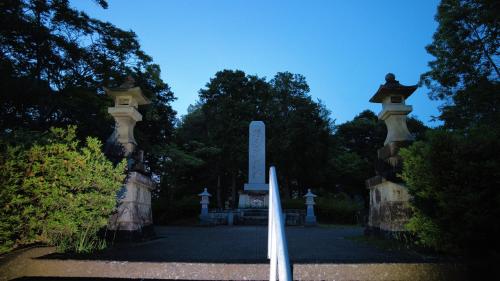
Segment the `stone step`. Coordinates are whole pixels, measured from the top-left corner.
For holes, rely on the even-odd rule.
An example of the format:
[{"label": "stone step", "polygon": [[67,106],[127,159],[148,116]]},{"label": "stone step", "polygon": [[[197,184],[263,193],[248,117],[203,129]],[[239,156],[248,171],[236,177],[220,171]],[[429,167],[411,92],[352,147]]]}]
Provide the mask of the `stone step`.
[{"label": "stone step", "polygon": [[267,216],[268,214],[268,210],[244,210],[246,211],[242,211],[244,217],[245,216],[251,216],[258,215]]},{"label": "stone step", "polygon": [[267,217],[242,217],[238,220],[237,224],[240,225],[266,225],[268,224],[268,220]]}]

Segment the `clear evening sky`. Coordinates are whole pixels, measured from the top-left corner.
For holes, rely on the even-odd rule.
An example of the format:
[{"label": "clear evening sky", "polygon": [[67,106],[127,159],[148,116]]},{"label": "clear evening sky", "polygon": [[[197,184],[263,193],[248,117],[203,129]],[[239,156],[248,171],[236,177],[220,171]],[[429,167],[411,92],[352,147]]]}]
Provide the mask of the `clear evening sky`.
[{"label": "clear evening sky", "polygon": [[[187,112],[187,107],[198,99],[198,92],[218,70],[236,69],[270,79],[278,72],[287,71],[304,75],[311,89],[310,93],[314,99],[320,99],[332,113],[331,116],[338,124],[350,120],[364,109],[370,109],[378,113],[381,105],[367,102],[384,80],[386,72],[393,72],[403,85],[417,84],[420,74],[428,70],[427,63],[433,58],[425,52],[425,46],[430,43],[437,24],[434,20],[438,0],[355,1],[345,0],[316,1],[212,0],[183,0],[171,1],[149,0],[109,0],[109,7],[106,11],[91,0],[72,0],[72,5],[98,19],[108,21],[125,30],[132,30],[137,34],[142,47],[162,69],[162,78],[169,84],[177,98],[173,106],[180,116]],[[430,122],[431,116],[438,115],[439,102],[431,101],[427,96],[428,89],[419,88],[407,102],[415,108],[412,114],[429,125],[436,126],[437,122]]]}]

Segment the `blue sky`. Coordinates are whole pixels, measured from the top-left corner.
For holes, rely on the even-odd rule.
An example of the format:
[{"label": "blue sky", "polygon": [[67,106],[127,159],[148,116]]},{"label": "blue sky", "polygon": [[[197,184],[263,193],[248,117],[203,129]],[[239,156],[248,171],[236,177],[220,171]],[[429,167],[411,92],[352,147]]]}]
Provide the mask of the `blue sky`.
[{"label": "blue sky", "polygon": [[[157,0],[109,0],[109,7],[106,11],[90,0],[72,0],[72,6],[88,13],[92,17],[107,21],[123,29],[136,32],[142,47],[162,68],[162,77],[170,86],[178,99],[172,105],[179,115],[185,114],[189,105],[196,102],[199,91],[217,71],[225,69],[238,69],[270,79],[279,71],[288,71],[304,75],[308,82],[313,98],[321,100],[331,112],[337,124],[350,120],[364,109],[370,109],[378,113],[381,105],[367,102],[384,80],[386,72],[393,72],[401,83],[408,85],[417,83],[420,75],[428,69],[427,62],[433,58],[425,52],[425,46],[430,43],[437,24],[434,20],[438,0],[363,1],[337,0],[314,1],[214,0],[210,1],[194,0],[161,1]],[[420,88],[406,102],[414,107],[413,114],[429,125],[436,126],[436,122],[429,122],[432,116],[438,115],[439,102],[429,100],[426,88]]]}]

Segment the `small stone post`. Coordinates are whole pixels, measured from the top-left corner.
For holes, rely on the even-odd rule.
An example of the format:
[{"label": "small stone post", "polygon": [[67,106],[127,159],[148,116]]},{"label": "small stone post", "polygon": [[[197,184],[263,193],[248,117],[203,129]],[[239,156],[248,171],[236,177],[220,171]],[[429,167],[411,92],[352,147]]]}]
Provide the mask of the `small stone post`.
[{"label": "small stone post", "polygon": [[314,204],[315,206],[314,198],[318,196],[314,194],[311,191],[311,189],[308,189],[308,191],[306,195],[304,196],[306,199],[307,212],[306,213],[305,224],[308,225],[315,225],[316,223],[316,218],[314,212]]},{"label": "small stone post", "polygon": [[201,197],[200,205],[201,203],[201,209],[200,218],[202,221],[206,221],[208,218],[208,213],[209,197],[213,196],[209,193],[208,194],[207,188],[204,188],[204,191],[201,193],[197,195]]}]

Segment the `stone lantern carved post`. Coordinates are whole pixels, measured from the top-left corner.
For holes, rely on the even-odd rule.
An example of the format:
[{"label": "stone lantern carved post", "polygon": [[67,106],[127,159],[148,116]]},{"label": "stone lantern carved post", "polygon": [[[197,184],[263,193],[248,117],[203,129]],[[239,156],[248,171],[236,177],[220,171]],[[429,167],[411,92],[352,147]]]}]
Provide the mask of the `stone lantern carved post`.
[{"label": "stone lantern carved post", "polygon": [[108,108],[108,113],[114,117],[115,121],[115,127],[113,132],[107,141],[107,146],[122,147],[121,155],[128,159],[128,173],[124,185],[118,195],[118,205],[117,212],[111,217],[107,228],[117,232],[118,239],[135,239],[153,235],[151,203],[151,191],[154,187],[154,183],[151,178],[147,174],[143,162],[143,151],[136,151],[137,143],[134,137],[134,129],[136,122],[141,121],[143,116],[137,110],[139,105],[145,105],[151,103],[142,93],[140,87],[134,87],[134,82],[133,78],[129,77],[126,82],[119,87],[111,89],[105,88],[106,93],[114,99],[114,107]]},{"label": "stone lantern carved post", "polygon": [[398,175],[401,171],[402,165],[402,160],[398,153],[400,148],[408,146],[414,139],[407,127],[406,120],[408,114],[412,111],[412,107],[405,104],[406,99],[417,89],[417,85],[411,86],[405,86],[400,84],[395,78],[394,74],[390,73],[385,76],[386,83],[380,86],[378,90],[370,100],[370,102],[382,104],[382,110],[378,115],[379,119],[385,121],[387,128],[387,136],[383,147],[377,151],[378,157],[376,164],[376,176],[371,178],[366,181],[366,185],[370,192],[370,203],[367,233],[378,233],[391,236],[399,232],[405,232],[404,226],[407,222],[411,213],[409,205],[409,195],[407,189]]}]

